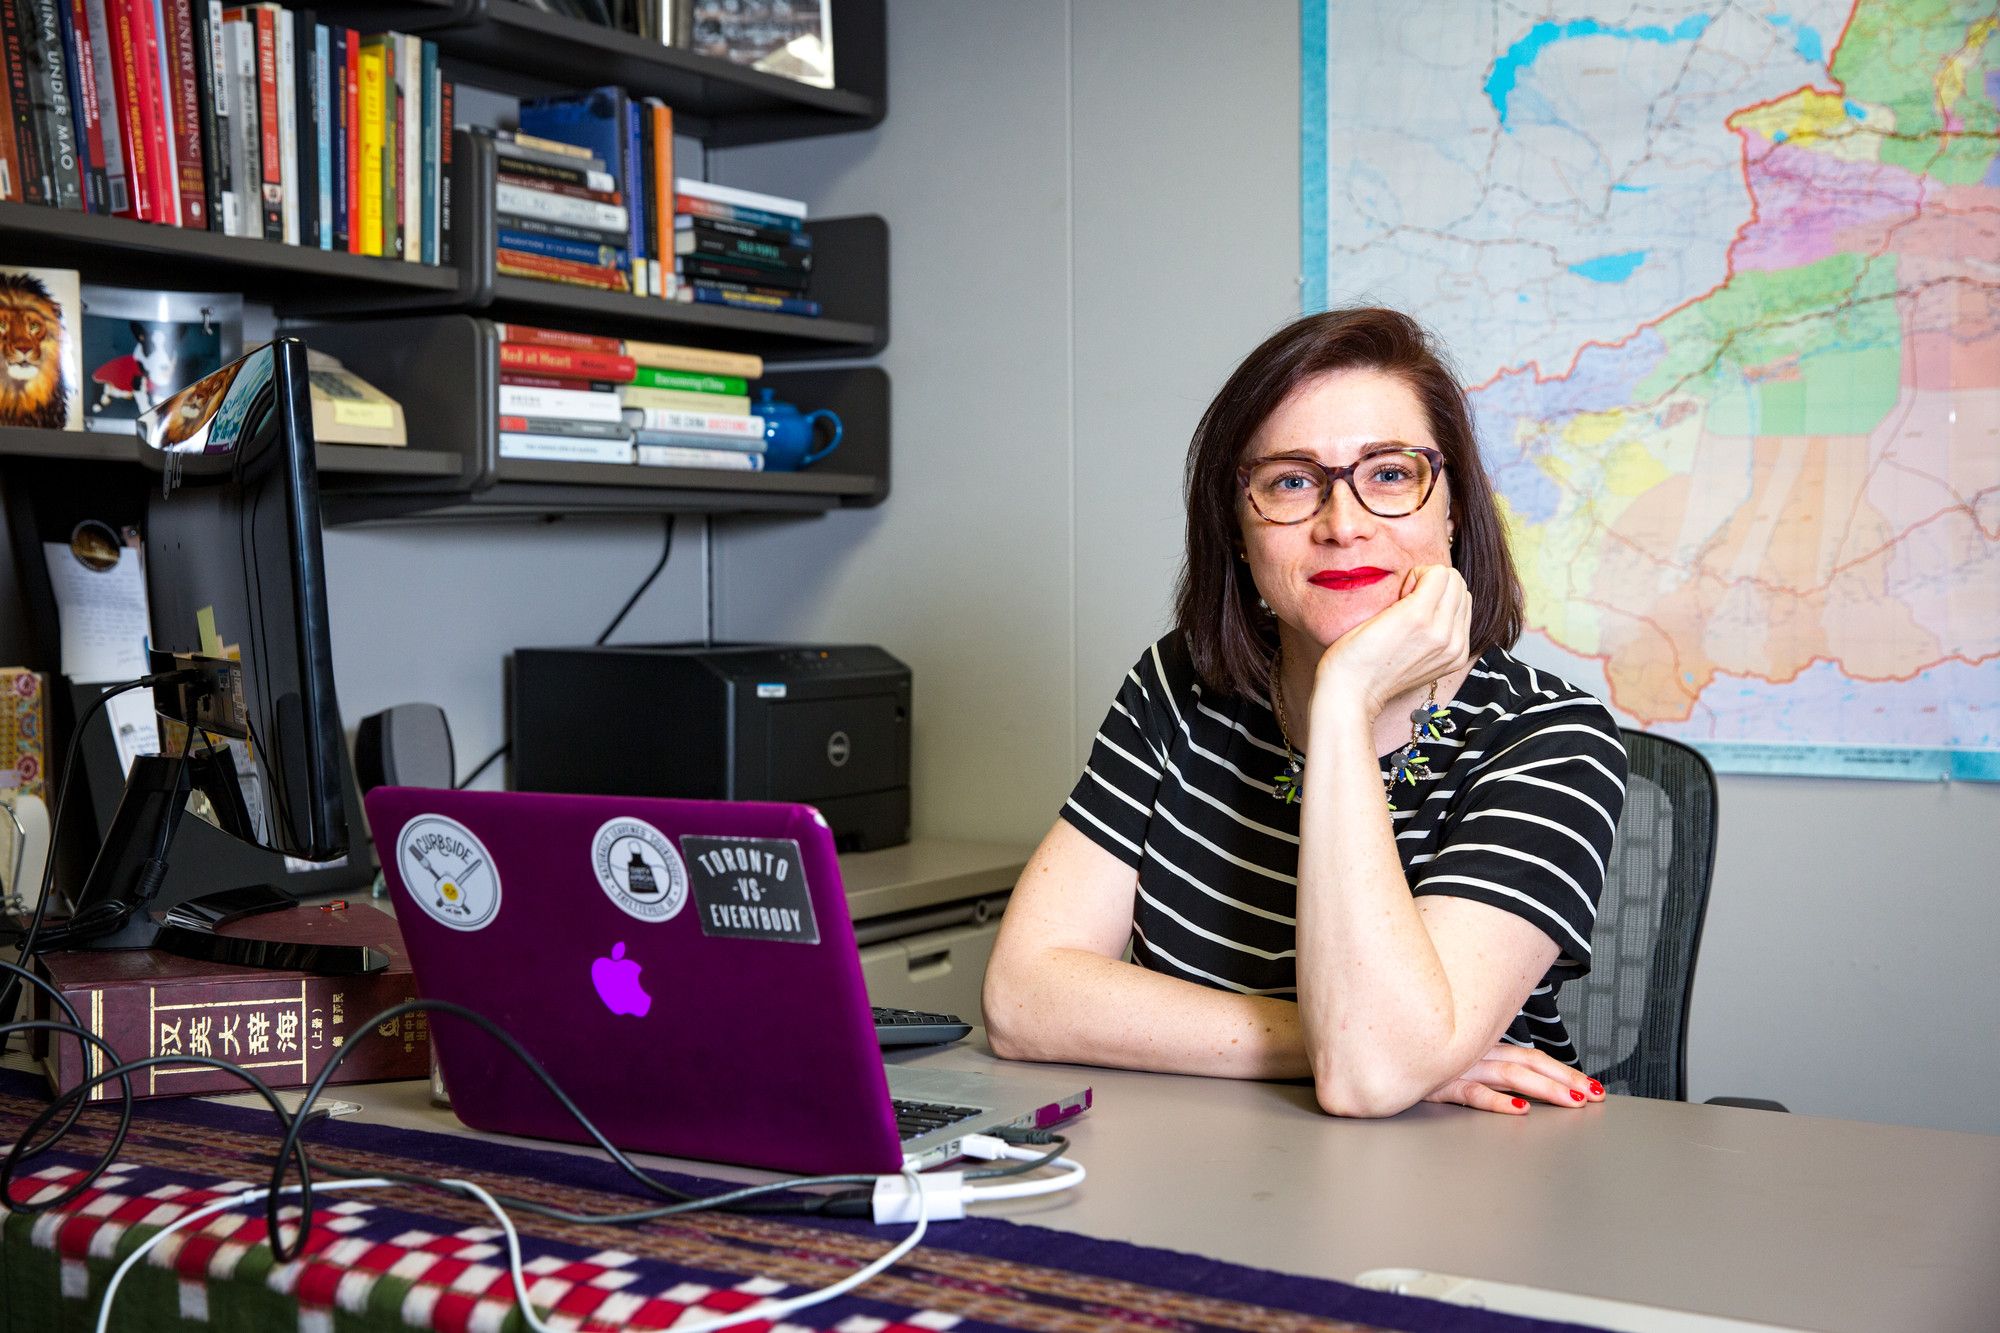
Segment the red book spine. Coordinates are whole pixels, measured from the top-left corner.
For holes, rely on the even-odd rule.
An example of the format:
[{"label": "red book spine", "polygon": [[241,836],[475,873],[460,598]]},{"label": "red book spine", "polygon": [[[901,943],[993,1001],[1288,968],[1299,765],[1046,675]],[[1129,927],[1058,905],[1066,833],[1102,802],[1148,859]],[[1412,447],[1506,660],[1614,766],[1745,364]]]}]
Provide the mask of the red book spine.
[{"label": "red book spine", "polygon": [[168,89],[175,140],[178,201],[182,225],[191,229],[208,230],[205,176],[200,134],[201,112],[194,41],[195,36],[190,0],[164,0],[161,10],[167,30],[161,37],[167,43],[166,66],[173,85]]},{"label": "red book spine", "polygon": [[514,185],[544,193],[594,201],[615,206],[622,206],[625,201],[625,193],[618,191],[599,191],[572,183],[555,181],[539,176],[527,175],[501,170],[496,175],[501,184]]},{"label": "red book spine", "polygon": [[572,378],[598,379],[617,382],[629,382],[636,377],[636,362],[628,356],[598,351],[544,347],[532,344],[515,344],[503,342],[500,348],[500,364],[504,369],[546,373]]},{"label": "red book spine", "polygon": [[623,270],[608,266],[588,265],[546,256],[502,249],[496,252],[496,271],[511,276],[544,277],[577,285],[614,290],[629,290],[629,281]]},{"label": "red book spine", "polygon": [[[10,68],[0,71],[0,201],[22,201],[24,197],[20,161],[16,148],[14,107],[12,90],[13,72],[11,65],[12,58],[0,52],[0,62],[9,64]],[[4,46],[4,35],[0,35],[0,46]]]},{"label": "red book spine", "polygon": [[599,352],[610,355],[623,355],[623,342],[616,338],[540,328],[513,323],[498,323],[496,328],[503,343],[521,344]]},{"label": "red book spine", "polygon": [[264,238],[282,241],[284,234],[283,215],[282,162],[279,127],[278,88],[276,68],[277,24],[275,6],[259,5],[254,8],[256,52],[259,92],[262,176],[260,193]]},{"label": "red book spine", "polygon": [[169,175],[168,126],[166,91],[160,85],[160,36],[151,5],[144,0],[127,0],[131,9],[140,120],[146,147],[144,173],[152,210],[152,221],[178,226],[178,203],[176,185]]},{"label": "red book spine", "polygon": [[120,139],[128,190],[128,207],[124,216],[153,221],[152,201],[147,189],[145,170],[150,159],[141,111],[142,87],[137,69],[139,44],[133,25],[133,0],[105,0],[116,114],[120,117]]},{"label": "red book spine", "polygon": [[342,76],[343,96],[345,100],[348,150],[345,163],[336,165],[346,173],[347,228],[348,248],[351,253],[361,253],[361,181],[359,69],[361,38],[357,31],[349,29],[347,34],[345,66]]},{"label": "red book spine", "polygon": [[[101,124],[102,104],[92,52],[90,20],[83,0],[70,0],[71,17],[77,54],[75,63],[78,87],[74,94],[81,99],[85,126],[85,141],[82,147],[100,195],[106,194],[105,174],[106,156]],[[109,199],[102,197],[92,200],[92,211],[109,210]]]}]

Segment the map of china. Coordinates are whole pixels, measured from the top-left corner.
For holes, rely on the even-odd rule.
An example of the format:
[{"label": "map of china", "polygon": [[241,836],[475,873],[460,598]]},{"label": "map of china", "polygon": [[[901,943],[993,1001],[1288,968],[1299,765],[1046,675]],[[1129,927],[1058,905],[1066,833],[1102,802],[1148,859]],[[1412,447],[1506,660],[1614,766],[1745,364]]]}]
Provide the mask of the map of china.
[{"label": "map of china", "polygon": [[1948,661],[1974,665],[2000,658],[2000,115],[2000,20],[1991,6],[1857,4],[1831,51],[1826,78],[1731,114],[1750,211],[1728,244],[1726,277],[1711,289],[1614,339],[1589,343],[1553,373],[1536,364],[1501,372],[1475,390],[1475,403],[1519,542],[1533,626],[1573,653],[1601,660],[1616,705],[1643,723],[1686,721],[1721,673],[1781,686],[1822,662],[1857,682],[1907,681]]}]

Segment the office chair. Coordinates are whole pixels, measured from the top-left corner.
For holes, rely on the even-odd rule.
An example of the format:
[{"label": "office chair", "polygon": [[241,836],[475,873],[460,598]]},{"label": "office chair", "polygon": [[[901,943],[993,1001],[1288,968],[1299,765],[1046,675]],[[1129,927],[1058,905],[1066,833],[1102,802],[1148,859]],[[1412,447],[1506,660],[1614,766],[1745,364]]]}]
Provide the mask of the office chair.
[{"label": "office chair", "polygon": [[[1592,936],[1592,967],[1588,977],[1564,985],[1556,998],[1583,1068],[1601,1081],[1609,1093],[1686,1100],[1686,1047],[1692,985],[1713,870],[1717,820],[1717,791],[1714,771],[1699,753],[1685,744],[1647,732],[1625,729],[1621,733],[1629,758],[1628,788]],[[1778,1103],[1754,1099],[1714,1098],[1713,1102],[1783,1111]]]}]

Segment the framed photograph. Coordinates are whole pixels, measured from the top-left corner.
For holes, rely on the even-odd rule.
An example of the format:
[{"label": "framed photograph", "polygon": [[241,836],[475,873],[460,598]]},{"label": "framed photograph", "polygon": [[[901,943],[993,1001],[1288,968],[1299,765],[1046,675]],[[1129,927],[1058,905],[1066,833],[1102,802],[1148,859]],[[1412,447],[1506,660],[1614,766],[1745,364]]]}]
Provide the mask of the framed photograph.
[{"label": "framed photograph", "polygon": [[231,362],[241,353],[243,304],[240,294],[142,290],[84,284],[83,291],[84,426],[91,431],[134,434],[137,417],[185,386]]},{"label": "framed photograph", "polygon": [[688,46],[696,53],[724,59],[821,88],[834,87],[834,58],[830,0],[693,0]]},{"label": "framed photograph", "polygon": [[4,322],[5,374],[0,376],[0,425],[76,430],[83,430],[80,382],[81,344],[80,275],[76,270],[0,265],[0,322]]}]

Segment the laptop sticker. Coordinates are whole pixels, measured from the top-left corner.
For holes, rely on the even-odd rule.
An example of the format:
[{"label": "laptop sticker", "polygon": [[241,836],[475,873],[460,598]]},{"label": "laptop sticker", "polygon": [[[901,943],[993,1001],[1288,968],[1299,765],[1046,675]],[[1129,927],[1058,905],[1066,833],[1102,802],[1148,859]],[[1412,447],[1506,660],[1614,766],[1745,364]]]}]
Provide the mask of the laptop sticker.
[{"label": "laptop sticker", "polygon": [[604,892],[622,911],[642,922],[663,923],[677,916],[687,901],[688,874],[681,857],[670,841],[653,826],[635,818],[619,817],[605,822],[592,840],[592,868]]},{"label": "laptop sticker", "polygon": [[687,855],[701,929],[708,936],[816,944],[820,939],[797,842],[790,839],[729,838],[685,835],[680,844]]},{"label": "laptop sticker", "polygon": [[501,904],[501,884],[495,863],[483,844],[465,825],[442,815],[431,814],[415,817],[403,827],[396,840],[396,859],[409,897],[429,916],[454,930],[479,931],[495,920]]}]

